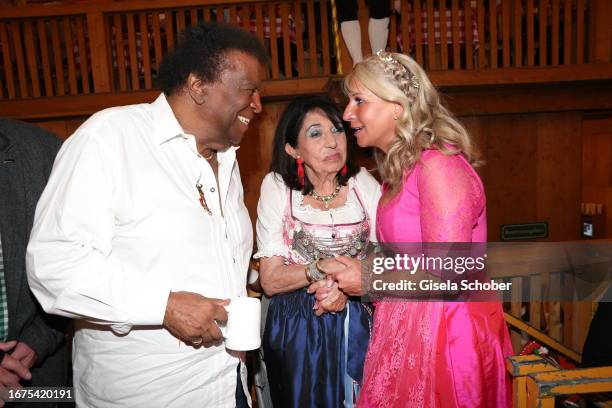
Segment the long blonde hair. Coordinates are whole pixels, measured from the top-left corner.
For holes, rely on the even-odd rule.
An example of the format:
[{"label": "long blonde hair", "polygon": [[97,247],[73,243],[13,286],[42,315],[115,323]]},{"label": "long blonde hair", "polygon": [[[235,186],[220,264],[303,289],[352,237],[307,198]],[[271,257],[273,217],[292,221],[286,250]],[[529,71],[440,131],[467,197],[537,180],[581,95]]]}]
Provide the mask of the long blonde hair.
[{"label": "long blonde hair", "polygon": [[405,172],[415,166],[423,150],[434,147],[446,154],[464,154],[469,163],[475,167],[479,165],[479,153],[472,143],[466,130],[441,103],[439,95],[424,71],[412,58],[403,54],[380,52],[357,64],[344,80],[344,89],[350,94],[352,81],[357,80],[370,91],[383,100],[400,104],[403,108],[403,113],[399,116],[395,130],[396,136],[386,154],[376,149],[375,155],[381,177],[394,188],[403,182]]}]

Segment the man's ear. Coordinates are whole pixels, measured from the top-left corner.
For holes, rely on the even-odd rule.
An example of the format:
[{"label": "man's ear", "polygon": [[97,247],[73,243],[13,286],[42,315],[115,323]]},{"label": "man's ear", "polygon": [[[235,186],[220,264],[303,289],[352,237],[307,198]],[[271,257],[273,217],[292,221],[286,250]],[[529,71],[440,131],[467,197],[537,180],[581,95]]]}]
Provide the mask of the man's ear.
[{"label": "man's ear", "polygon": [[190,73],[187,79],[186,83],[188,92],[191,98],[197,105],[201,105],[205,102],[208,91],[208,85],[194,74]]},{"label": "man's ear", "polygon": [[288,143],[286,143],[285,146],[285,152],[289,155],[295,159],[296,159],[299,157],[299,153]]}]

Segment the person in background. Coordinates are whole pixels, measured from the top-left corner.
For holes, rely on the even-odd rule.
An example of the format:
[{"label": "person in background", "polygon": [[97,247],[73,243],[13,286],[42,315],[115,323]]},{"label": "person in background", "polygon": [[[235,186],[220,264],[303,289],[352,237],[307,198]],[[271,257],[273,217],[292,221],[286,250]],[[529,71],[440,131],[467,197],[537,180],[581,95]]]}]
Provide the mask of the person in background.
[{"label": "person in background", "polygon": [[[357,298],[348,298],[318,269],[337,254],[360,258],[364,256],[371,240],[375,239],[376,205],[380,195],[380,184],[364,169],[356,166],[347,151],[347,138],[338,108],[328,98],[306,97],[292,101],[281,116],[275,133],[271,171],[264,179],[258,204],[257,239],[261,285],[270,299],[262,344],[272,400],[275,407],[352,407],[359,390],[365,353],[368,342],[371,310]],[[329,289],[316,300],[314,292],[319,288]]]},{"label": "person in background", "polygon": [[244,407],[249,405],[243,354],[225,349],[217,322],[227,321],[225,307],[231,297],[246,296],[246,277],[252,250],[252,226],[244,201],[236,151],[254,116],[262,111],[259,89],[268,55],[256,37],[245,31],[224,24],[204,23],[186,28],[173,50],[166,54],[160,66],[159,84],[163,92],[154,102],[107,109],[93,115],[64,143],[38,207],[27,255],[28,278],[33,291],[47,312],[76,318],[73,365],[76,402],[80,407],[150,407]]},{"label": "person in background", "polygon": [[[612,366],[612,346],[611,342],[606,340],[608,331],[612,324],[612,302],[606,301],[600,301],[592,320],[583,347],[581,367],[593,367]],[[602,298],[608,300],[612,298],[612,288],[609,288]]]},{"label": "person in background", "polygon": [[[46,183],[57,152],[62,142],[51,133],[31,124],[0,118],[0,405],[7,389],[21,386],[34,387],[58,387],[67,386],[67,353],[65,339],[66,320],[62,318],[45,314],[29,289],[26,275],[25,258],[27,244],[37,202]],[[55,405],[51,403],[35,404],[42,407]]]},{"label": "person in background", "polygon": [[[361,29],[358,17],[358,7],[357,0],[336,0],[336,5],[337,15],[343,37],[348,49],[354,64],[360,63],[363,59],[361,37]],[[385,51],[388,39],[390,9],[388,1],[370,0],[366,0],[369,10],[370,16],[368,24],[368,32],[371,48],[373,54],[381,50]]]}]

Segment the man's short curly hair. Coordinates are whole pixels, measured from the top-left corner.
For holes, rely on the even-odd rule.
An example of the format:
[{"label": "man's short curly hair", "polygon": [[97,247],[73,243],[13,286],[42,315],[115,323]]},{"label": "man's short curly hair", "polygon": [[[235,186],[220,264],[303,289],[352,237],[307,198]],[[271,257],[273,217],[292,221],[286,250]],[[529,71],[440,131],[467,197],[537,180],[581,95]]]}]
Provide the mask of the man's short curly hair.
[{"label": "man's short curly hair", "polygon": [[257,37],[239,28],[221,23],[207,22],[187,27],[181,34],[173,50],[168,52],[162,60],[158,77],[158,85],[167,97],[184,86],[188,77],[192,73],[196,75],[202,80],[208,83],[213,83],[220,80],[221,72],[228,68],[226,57],[226,53],[230,51],[240,51],[252,56],[264,65],[268,64],[269,59],[267,51]]}]

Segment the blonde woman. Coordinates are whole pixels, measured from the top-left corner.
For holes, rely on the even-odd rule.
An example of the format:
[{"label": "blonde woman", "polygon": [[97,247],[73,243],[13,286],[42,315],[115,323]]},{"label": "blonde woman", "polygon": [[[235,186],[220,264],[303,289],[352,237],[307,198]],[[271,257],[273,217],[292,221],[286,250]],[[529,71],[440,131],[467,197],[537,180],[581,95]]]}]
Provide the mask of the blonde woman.
[{"label": "blonde woman", "polygon": [[[349,121],[359,146],[375,146],[380,174],[384,180],[382,197],[378,205],[377,232],[378,241],[386,244],[413,242],[486,242],[486,213],[484,187],[474,168],[477,163],[477,154],[465,129],[441,104],[437,93],[421,67],[409,57],[401,54],[381,52],[359,63],[344,81],[350,100],[344,112],[344,120]],[[498,302],[446,302],[386,301],[377,302],[372,335],[364,368],[363,385],[358,403],[359,407],[439,407],[500,408],[510,406],[510,384],[504,369],[504,358],[513,353],[501,306]],[[362,293],[360,261],[344,257],[337,257],[346,268],[336,272],[337,266],[328,269],[346,294],[355,295]]]}]

